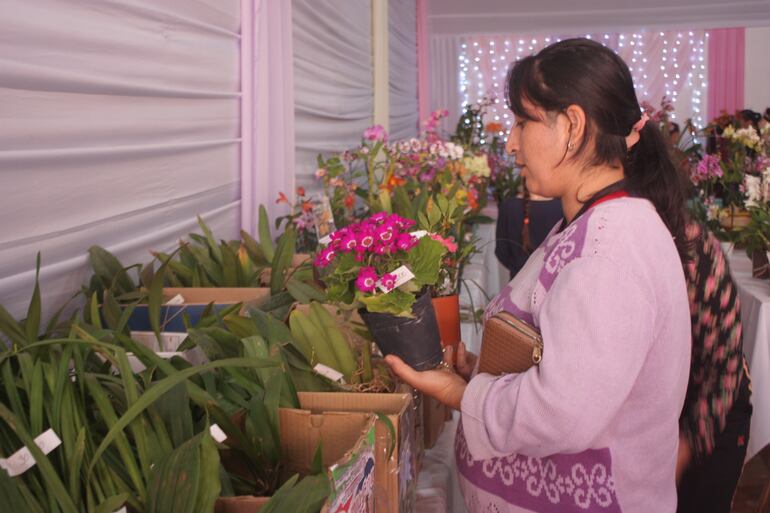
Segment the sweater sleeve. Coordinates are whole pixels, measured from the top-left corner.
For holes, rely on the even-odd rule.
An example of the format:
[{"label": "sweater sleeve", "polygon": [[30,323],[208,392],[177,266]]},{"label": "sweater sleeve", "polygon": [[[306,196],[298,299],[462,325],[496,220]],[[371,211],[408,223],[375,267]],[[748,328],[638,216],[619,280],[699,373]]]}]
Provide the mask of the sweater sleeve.
[{"label": "sweater sleeve", "polygon": [[653,341],[654,310],[640,283],[612,261],[602,257],[590,256],[573,260],[562,270],[545,298],[539,317],[544,346],[542,363],[523,373],[494,377],[488,374],[478,374],[467,386],[461,405],[463,427],[471,455],[478,460],[518,453],[540,457],[553,454],[578,452],[588,449],[605,430],[630,393]]}]

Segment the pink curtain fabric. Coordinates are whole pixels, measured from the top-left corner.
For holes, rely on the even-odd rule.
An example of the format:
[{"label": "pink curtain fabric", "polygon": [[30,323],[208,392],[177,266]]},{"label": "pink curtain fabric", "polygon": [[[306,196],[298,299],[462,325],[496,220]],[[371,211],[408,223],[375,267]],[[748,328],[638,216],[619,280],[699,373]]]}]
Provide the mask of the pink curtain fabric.
[{"label": "pink curtain fabric", "polygon": [[709,30],[708,55],[708,121],[712,120],[723,111],[731,113],[744,108],[745,31],[744,27]]},{"label": "pink curtain fabric", "polygon": [[[430,115],[430,76],[428,24],[428,0],[416,0],[417,24],[417,42],[418,84],[419,122],[421,123]],[[419,126],[418,131],[423,128]]]},{"label": "pink curtain fabric", "polygon": [[242,0],[241,79],[242,83],[241,220],[241,228],[253,235],[256,230],[259,205],[265,205],[271,221],[277,216],[287,213],[285,205],[276,205],[275,200],[281,191],[293,199],[295,173],[294,98],[292,24],[292,2],[278,2],[271,0]]}]

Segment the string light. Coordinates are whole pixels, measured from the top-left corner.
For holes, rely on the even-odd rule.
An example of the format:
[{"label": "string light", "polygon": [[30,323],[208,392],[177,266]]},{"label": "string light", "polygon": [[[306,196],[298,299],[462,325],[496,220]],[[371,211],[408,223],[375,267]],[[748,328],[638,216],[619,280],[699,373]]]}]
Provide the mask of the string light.
[{"label": "string light", "polygon": [[[708,32],[691,30],[676,32],[638,32],[585,34],[584,37],[599,41],[604,45],[612,49],[628,63],[639,100],[645,100],[657,108],[663,94],[667,96],[676,109],[670,114],[673,119],[691,118],[696,127],[704,126],[706,78],[705,45],[708,40]],[[502,123],[505,130],[509,129],[512,121],[503,98],[503,88],[510,61],[521,59],[562,38],[554,36],[510,36],[467,37],[461,42],[458,60],[459,90],[463,107],[478,102],[486,95],[490,95],[494,102],[486,108],[488,118]],[[647,53],[647,48],[656,49],[654,54]]]}]

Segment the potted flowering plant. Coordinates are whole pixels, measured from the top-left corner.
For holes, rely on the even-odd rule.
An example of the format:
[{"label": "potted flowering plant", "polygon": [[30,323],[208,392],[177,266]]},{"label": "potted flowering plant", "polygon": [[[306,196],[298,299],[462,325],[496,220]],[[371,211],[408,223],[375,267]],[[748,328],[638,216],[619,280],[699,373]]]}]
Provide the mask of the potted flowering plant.
[{"label": "potted flowering plant", "polygon": [[275,227],[280,230],[283,223],[285,230],[292,226],[297,232],[296,249],[297,253],[311,253],[317,248],[318,242],[318,238],[315,229],[316,218],[314,212],[316,204],[307,194],[303,186],[296,189],[296,199],[293,204],[284,193],[280,191],[276,204],[285,204],[290,208],[291,212],[287,215],[275,218]]},{"label": "potted flowering plant", "polygon": [[436,366],[442,359],[440,340],[428,289],[438,282],[442,258],[446,251],[445,245],[421,233],[408,231],[415,226],[415,221],[393,214],[379,212],[362,221],[333,232],[329,245],[316,254],[315,263],[326,286],[329,299],[352,308],[357,308],[383,354],[396,354],[416,369],[423,370]]}]

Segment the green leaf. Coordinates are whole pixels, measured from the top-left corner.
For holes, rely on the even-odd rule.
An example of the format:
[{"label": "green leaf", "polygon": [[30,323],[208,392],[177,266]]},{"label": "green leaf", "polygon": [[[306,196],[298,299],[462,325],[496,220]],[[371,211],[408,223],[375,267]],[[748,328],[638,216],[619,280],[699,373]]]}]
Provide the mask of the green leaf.
[{"label": "green leaf", "polygon": [[316,286],[300,281],[294,276],[289,278],[286,284],[286,289],[295,299],[301,303],[306,304],[313,300],[323,302],[326,300],[326,296],[324,292]]},{"label": "green leaf", "polygon": [[162,264],[158,271],[153,277],[149,293],[148,302],[148,313],[151,327],[155,335],[161,350],[164,350],[163,342],[160,334],[161,330],[161,323],[160,319],[163,299],[162,293],[164,284],[165,264]]},{"label": "green leaf", "polygon": [[27,340],[31,343],[37,341],[40,329],[41,307],[41,303],[39,283],[40,261],[40,252],[37,252],[35,282],[32,298],[29,305],[25,324]]},{"label": "green leaf", "polygon": [[446,251],[446,249],[443,244],[429,237],[422,237],[416,246],[409,252],[407,265],[415,276],[413,283],[419,287],[426,285],[435,285],[438,280],[441,264],[441,260]]},{"label": "green leaf", "polygon": [[223,264],[222,254],[220,248],[215,239],[211,231],[208,226],[204,223],[203,219],[198,214],[197,219],[198,223],[206,238],[207,244],[210,252],[215,261],[220,264]]},{"label": "green leaf", "polygon": [[411,317],[412,306],[415,300],[415,296],[397,288],[387,293],[379,294],[372,296],[366,296],[360,293],[356,295],[357,299],[361,301],[369,312],[389,313],[395,315],[407,317]]},{"label": "green leaf", "polygon": [[295,252],[295,247],[297,235],[295,229],[288,229],[279,237],[277,247],[272,262],[270,284],[271,294],[276,294],[284,288],[285,273],[290,266]]},{"label": "green leaf", "polygon": [[260,245],[262,253],[268,262],[272,263],[274,255],[274,247],[269,225],[269,221],[266,209],[263,205],[260,205],[259,210],[258,228],[260,241]]},{"label": "green leaf", "polygon": [[89,258],[95,275],[99,277],[107,288],[114,289],[119,293],[129,292],[137,288],[126,272],[124,267],[117,258],[108,251],[97,245],[89,247]]}]

